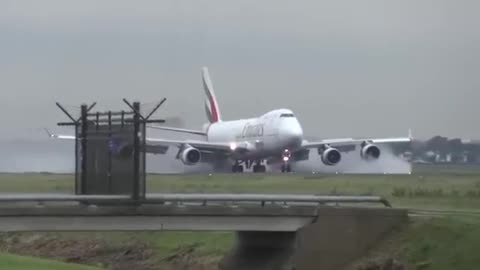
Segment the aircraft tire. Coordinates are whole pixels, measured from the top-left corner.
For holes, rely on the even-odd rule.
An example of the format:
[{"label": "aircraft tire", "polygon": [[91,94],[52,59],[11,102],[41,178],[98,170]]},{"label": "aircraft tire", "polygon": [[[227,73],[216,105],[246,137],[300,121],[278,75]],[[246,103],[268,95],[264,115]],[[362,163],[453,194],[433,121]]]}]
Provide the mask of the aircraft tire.
[{"label": "aircraft tire", "polygon": [[287,172],[291,172],[291,168],[290,164],[282,164],[281,168],[281,172],[283,173]]},{"label": "aircraft tire", "polygon": [[253,172],[256,173],[265,173],[266,171],[266,166],[262,165],[254,165],[253,168]]},{"label": "aircraft tire", "polygon": [[232,168],[232,172],[235,173],[243,173],[243,166],[241,165],[233,165]]}]

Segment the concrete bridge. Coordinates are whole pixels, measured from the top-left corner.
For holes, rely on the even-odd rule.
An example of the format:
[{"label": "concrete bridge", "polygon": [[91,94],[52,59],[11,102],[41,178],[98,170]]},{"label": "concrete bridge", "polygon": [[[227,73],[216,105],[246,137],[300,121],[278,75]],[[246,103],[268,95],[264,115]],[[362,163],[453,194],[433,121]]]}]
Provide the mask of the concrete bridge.
[{"label": "concrete bridge", "polygon": [[[249,269],[338,269],[353,259],[363,254],[369,247],[393,228],[407,219],[407,211],[403,209],[395,209],[387,207],[378,207],[379,203],[388,206],[388,202],[377,196],[333,196],[273,194],[148,194],[144,200],[132,202],[128,195],[79,195],[57,194],[0,194],[0,231],[6,232],[19,231],[120,231],[170,230],[207,231],[235,231],[237,235],[235,245],[222,261],[221,268],[226,270]],[[358,207],[365,203],[369,207]]]}]

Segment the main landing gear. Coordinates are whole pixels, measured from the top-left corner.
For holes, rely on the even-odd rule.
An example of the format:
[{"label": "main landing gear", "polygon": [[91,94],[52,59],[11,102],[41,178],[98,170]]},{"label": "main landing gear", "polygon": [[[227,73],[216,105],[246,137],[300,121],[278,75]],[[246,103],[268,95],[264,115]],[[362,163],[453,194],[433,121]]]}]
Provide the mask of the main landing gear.
[{"label": "main landing gear", "polygon": [[[266,166],[264,165],[262,165],[262,161],[260,160],[256,161],[248,160],[244,162],[242,161],[236,161],[232,166],[232,172],[237,173],[243,173],[244,171],[244,166],[240,163],[245,163],[246,170],[252,168],[252,171],[255,173],[265,173],[266,171]],[[252,164],[256,163],[255,164],[255,165]]]},{"label": "main landing gear", "polygon": [[266,166],[264,165],[262,165],[262,161],[257,161],[255,165],[253,167],[253,172],[256,173],[265,173],[266,171]]}]

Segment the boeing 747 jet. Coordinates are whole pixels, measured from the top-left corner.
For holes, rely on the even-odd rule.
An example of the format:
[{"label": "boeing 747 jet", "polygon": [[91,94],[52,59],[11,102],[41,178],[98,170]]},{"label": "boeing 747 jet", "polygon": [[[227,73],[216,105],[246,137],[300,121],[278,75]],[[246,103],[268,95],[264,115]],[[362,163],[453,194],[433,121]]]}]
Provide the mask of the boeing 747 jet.
[{"label": "boeing 747 jet", "polygon": [[[379,159],[381,154],[380,148],[376,145],[388,143],[403,143],[411,141],[411,137],[358,139],[351,138],[333,139],[327,139],[316,141],[305,141],[302,126],[292,110],[284,108],[269,111],[259,117],[235,120],[223,120],[209,74],[208,70],[205,66],[202,70],[203,88],[206,96],[205,109],[208,121],[201,130],[195,130],[163,126],[149,126],[151,128],[203,136],[204,140],[192,139],[180,140],[146,137],[146,150],[151,153],[164,154],[172,146],[178,148],[176,157],[186,165],[194,165],[199,163],[224,164],[225,162],[230,163],[232,172],[243,172],[245,168],[252,168],[253,172],[266,172],[266,164],[280,164],[281,172],[291,172],[293,162],[308,160],[311,149],[316,151],[325,165],[334,166],[341,162],[343,152],[351,151],[359,147],[361,156],[364,161]],[[51,137],[62,139],[76,139],[75,136],[50,134]]]},{"label": "boeing 747 jet", "polygon": [[208,70],[205,66],[202,70],[203,88],[206,96],[205,107],[208,123],[204,124],[202,130],[194,130],[160,126],[153,126],[152,128],[204,136],[205,141],[191,140],[147,139],[148,143],[177,146],[179,150],[177,157],[186,165],[192,165],[202,162],[213,162],[226,159],[232,162],[231,172],[244,172],[244,167],[249,168],[253,167],[253,172],[266,172],[265,160],[269,163],[281,163],[281,172],[291,172],[291,162],[307,160],[311,149],[315,149],[320,156],[323,163],[332,167],[341,161],[342,149],[351,149],[360,146],[360,155],[365,160],[380,159],[380,149],[376,144],[411,142],[411,137],[358,139],[349,138],[345,139],[328,139],[312,142],[305,140],[302,127],[292,110],[284,108],[270,111],[258,117],[246,119],[223,121]]}]

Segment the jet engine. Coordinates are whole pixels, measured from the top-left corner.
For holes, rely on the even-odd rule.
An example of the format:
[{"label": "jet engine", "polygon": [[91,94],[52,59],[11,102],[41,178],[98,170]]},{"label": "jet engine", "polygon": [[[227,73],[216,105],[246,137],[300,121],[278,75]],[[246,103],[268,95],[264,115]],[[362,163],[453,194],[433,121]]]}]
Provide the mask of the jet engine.
[{"label": "jet engine", "polygon": [[133,151],[133,145],[130,144],[126,142],[124,142],[119,139],[112,139],[107,142],[109,150],[113,155],[114,157],[121,158],[128,158],[132,155]]},{"label": "jet engine", "polygon": [[340,162],[341,158],[341,154],[340,151],[335,148],[333,148],[329,146],[324,146],[319,148],[318,147],[318,152],[321,157],[322,162],[326,165],[332,166],[335,165]]},{"label": "jet engine", "polygon": [[199,162],[201,158],[201,154],[199,150],[195,148],[191,147],[187,147],[189,148],[184,149],[181,154],[180,157],[181,161],[186,165],[193,165]]},{"label": "jet engine", "polygon": [[360,152],[362,159],[369,160],[374,159],[378,159],[380,155],[381,151],[380,151],[379,147],[371,143],[365,142],[362,145],[362,147]]}]

